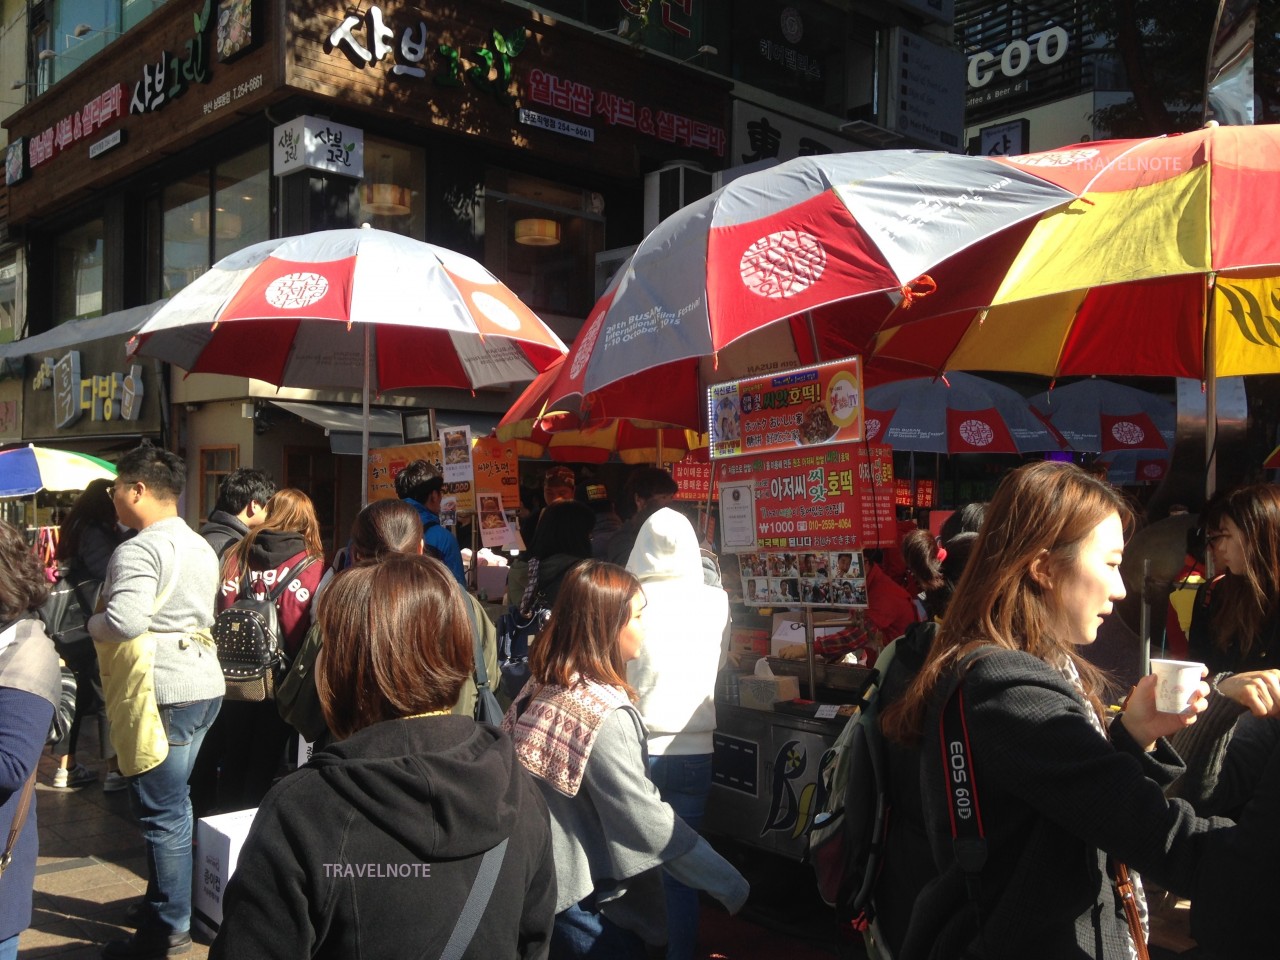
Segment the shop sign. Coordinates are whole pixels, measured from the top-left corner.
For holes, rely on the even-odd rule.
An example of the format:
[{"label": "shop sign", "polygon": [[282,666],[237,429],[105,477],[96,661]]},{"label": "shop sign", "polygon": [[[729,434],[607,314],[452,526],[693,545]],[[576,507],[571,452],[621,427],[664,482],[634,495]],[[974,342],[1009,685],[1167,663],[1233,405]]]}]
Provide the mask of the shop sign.
[{"label": "shop sign", "polygon": [[26,161],[26,138],[19,137],[14,139],[7,147],[5,162],[5,179],[6,185],[12,186],[24,180],[28,173]]},{"label": "shop sign", "polygon": [[74,424],[85,411],[90,411],[92,421],[137,421],[141,412],[143,393],[142,366],[134,364],[127,375],[114,372],[104,375],[81,376],[81,352],[73,349],[60,359],[48,357],[42,359],[32,384],[33,389],[38,391],[51,390],[53,395],[53,426],[62,429]]},{"label": "shop sign", "polygon": [[503,442],[494,437],[482,437],[475,440],[472,447],[472,456],[477,494],[499,494],[503,510],[519,510],[520,503],[517,455],[514,442]]},{"label": "shop sign", "polygon": [[595,88],[583,82],[534,69],[528,74],[528,100],[588,119],[599,115],[611,126],[626,127],[668,143],[677,143],[690,148],[706,150],[720,157],[724,156],[727,145],[727,136],[724,128],[665,110],[656,109],[610,90]]},{"label": "shop sign", "polygon": [[834,605],[861,608],[867,607],[864,558],[860,550],[812,552],[752,552],[738,555],[742,600],[747,605],[825,606]]},{"label": "shop sign", "polygon": [[957,151],[962,144],[965,104],[964,90],[959,81],[964,69],[963,55],[958,51],[897,27],[890,49],[891,59],[890,75],[898,79],[888,85],[887,110],[887,126],[917,141]]},{"label": "shop sign", "polygon": [[[412,461],[422,459],[430,463],[437,473],[444,475],[444,460],[442,444],[437,441],[370,449],[368,463],[368,502],[385,499],[395,499],[397,495],[394,484],[395,476]],[[457,513],[472,513],[475,508],[474,484],[470,481],[445,483],[443,493],[445,498],[453,497]]]},{"label": "shop sign", "polygon": [[678,487],[675,500],[706,503],[712,492],[712,463],[690,460],[684,460],[670,464],[670,472]]},{"label": "shop sign", "polygon": [[845,151],[849,146],[848,141],[828,130],[795,120],[785,115],[742,100],[735,100],[732,107],[732,129],[730,153],[744,164],[770,159],[785,161],[801,156],[821,155]]},{"label": "shop sign", "polygon": [[726,553],[765,551],[817,552],[857,550],[896,543],[892,448],[876,444],[837,444],[818,450],[735,458],[721,463],[718,470],[721,540]]},{"label": "shop sign", "polygon": [[88,155],[90,159],[94,159],[109,150],[121,145],[125,139],[125,131],[118,129],[107,136],[89,146]]},{"label": "shop sign", "polygon": [[193,14],[193,36],[185,42],[185,55],[181,58],[165,50],[155,63],[145,64],[142,69],[142,79],[135,84],[129,108],[130,115],[155,112],[183,94],[191,83],[208,83],[211,76],[208,53],[208,29],[211,19],[212,0],[206,0],[199,14]]},{"label": "shop sign", "polygon": [[710,435],[710,454],[713,459],[863,439],[863,411],[861,357],[853,358],[768,376],[712,385],[708,392]]},{"label": "shop sign", "polygon": [[[692,18],[694,14],[694,0],[660,0],[659,6],[660,18],[663,28],[676,35],[687,38],[692,35],[691,26],[677,19],[676,8],[686,18]],[[628,16],[639,17],[651,16],[651,2],[636,2],[636,0],[619,0],[619,5]]]},{"label": "shop sign", "polygon": [[273,132],[273,172],[280,177],[304,169],[314,169],[360,179],[364,177],[363,156],[363,130],[304,115],[276,127]]},{"label": "shop sign", "polygon": [[595,132],[593,128],[524,108],[518,110],[518,119],[520,123],[568,136],[588,142],[595,142]]},{"label": "shop sign", "polygon": [[983,51],[969,58],[967,70],[968,85],[975,89],[985,87],[997,73],[1012,80],[1024,73],[1034,60],[1043,66],[1051,66],[1064,58],[1070,46],[1070,35],[1060,26],[1052,26],[1040,33],[1036,39],[1034,47],[1025,39],[1016,39],[1007,44],[999,56],[990,51]]},{"label": "shop sign", "polygon": [[124,84],[117,83],[89,101],[79,109],[60,119],[56,123],[30,138],[28,155],[30,167],[34,169],[51,160],[63,150],[84,138],[109,125],[124,115]]},{"label": "shop sign", "polygon": [[980,130],[980,154],[984,156],[1013,156],[1027,153],[1029,149],[1029,121],[1026,117],[984,127]]}]

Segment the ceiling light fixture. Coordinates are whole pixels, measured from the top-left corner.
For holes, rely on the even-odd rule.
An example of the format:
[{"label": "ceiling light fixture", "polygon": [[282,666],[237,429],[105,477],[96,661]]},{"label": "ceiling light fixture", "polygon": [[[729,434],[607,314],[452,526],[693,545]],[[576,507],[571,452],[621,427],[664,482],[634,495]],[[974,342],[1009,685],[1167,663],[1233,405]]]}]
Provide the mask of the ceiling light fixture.
[{"label": "ceiling light fixture", "polygon": [[559,245],[561,238],[561,230],[560,225],[556,220],[541,218],[524,218],[515,221],[514,228],[515,243],[531,246],[550,246]]}]

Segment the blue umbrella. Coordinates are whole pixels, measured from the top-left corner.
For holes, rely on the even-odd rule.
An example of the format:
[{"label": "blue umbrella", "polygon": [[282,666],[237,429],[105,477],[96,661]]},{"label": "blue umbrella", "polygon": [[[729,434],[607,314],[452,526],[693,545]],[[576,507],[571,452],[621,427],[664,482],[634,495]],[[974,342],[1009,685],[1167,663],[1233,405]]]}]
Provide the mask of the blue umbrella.
[{"label": "blue umbrella", "polygon": [[1129,450],[1170,451],[1175,437],[1176,411],[1173,403],[1154,394],[1104,379],[1092,378],[1057,387],[1030,400],[1031,405],[1043,414],[1075,451],[1096,453]]},{"label": "blue umbrella", "polygon": [[865,391],[865,419],[867,440],[888,444],[896,450],[942,453],[1026,453],[1062,449],[1062,440],[1032,411],[1024,397],[1008,387],[972,375],[956,372],[940,378],[913,378],[870,388]]}]

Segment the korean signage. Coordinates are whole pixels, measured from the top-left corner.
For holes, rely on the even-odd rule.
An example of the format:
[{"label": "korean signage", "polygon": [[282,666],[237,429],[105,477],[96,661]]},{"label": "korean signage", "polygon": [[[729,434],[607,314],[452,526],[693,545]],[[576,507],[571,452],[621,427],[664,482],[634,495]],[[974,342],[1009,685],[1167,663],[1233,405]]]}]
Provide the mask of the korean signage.
[{"label": "korean signage", "polygon": [[125,89],[123,84],[116,83],[74,111],[29,139],[28,160],[30,168],[34,170],[58,155],[61,151],[117,121],[125,112]]},{"label": "korean signage", "polygon": [[364,176],[363,130],[308,116],[301,116],[276,127],[273,132],[273,172],[280,177],[304,169],[314,169],[360,179]]},{"label": "korean signage", "polygon": [[[393,499],[397,496],[394,483],[396,475],[411,462],[419,459],[426,460],[440,476],[445,474],[443,447],[438,441],[370,449],[368,465],[368,502],[385,499]],[[475,507],[474,484],[469,481],[445,483],[443,493],[445,498],[452,498],[457,513],[472,513]]]},{"label": "korean signage", "polygon": [[889,48],[892,61],[889,75],[897,79],[888,85],[886,126],[916,141],[958,151],[962,145],[965,103],[961,79],[964,73],[964,58],[959,51],[933,42],[901,28],[896,28]]},{"label": "korean signage", "polygon": [[47,357],[41,360],[32,383],[33,391],[52,391],[53,426],[58,429],[68,428],[88,412],[92,421],[137,421],[140,416],[144,391],[141,365],[133,364],[127,374],[115,372],[82,376],[80,350],[71,350],[61,358]]},{"label": "korean signage", "polygon": [[784,161],[801,156],[826,154],[847,151],[850,147],[849,141],[831,131],[795,120],[781,113],[739,99],[734,101],[732,108],[732,130],[730,154],[734,164],[746,164],[772,159]]},{"label": "korean signage", "polygon": [[896,542],[895,491],[891,448],[882,445],[840,444],[817,449],[730,459],[718,465],[717,485],[720,499],[720,533],[725,552],[738,553],[764,551],[821,552],[857,550]]},{"label": "korean signage", "polygon": [[723,458],[863,439],[863,415],[861,357],[771,375],[713,385],[708,392],[711,458]]},{"label": "korean signage", "polygon": [[670,472],[678,487],[675,497],[676,500],[706,503],[712,492],[712,481],[713,465],[709,462],[690,460],[682,460],[670,464]]},{"label": "korean signage", "polygon": [[503,510],[519,510],[520,503],[517,455],[514,442],[505,442],[492,437],[482,437],[475,440],[472,447],[472,455],[477,495],[494,494],[499,496]]}]

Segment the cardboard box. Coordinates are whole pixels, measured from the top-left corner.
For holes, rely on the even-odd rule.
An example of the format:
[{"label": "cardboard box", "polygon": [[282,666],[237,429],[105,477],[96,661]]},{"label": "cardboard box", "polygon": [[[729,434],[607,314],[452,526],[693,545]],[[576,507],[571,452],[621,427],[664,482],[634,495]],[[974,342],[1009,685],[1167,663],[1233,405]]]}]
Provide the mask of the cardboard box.
[{"label": "cardboard box", "polygon": [[234,872],[240,851],[256,813],[256,808],[201,818],[197,824],[197,846],[193,865],[194,873],[193,919],[210,936],[215,935],[223,920],[223,900],[227,884]]},{"label": "cardboard box", "polygon": [[746,655],[766,656],[769,652],[769,633],[766,629],[735,626],[731,628],[730,652],[735,654]]},{"label": "cardboard box", "polygon": [[792,676],[759,677],[752,675],[742,675],[738,681],[739,706],[761,710],[772,711],[774,703],[799,697],[799,678]]}]

